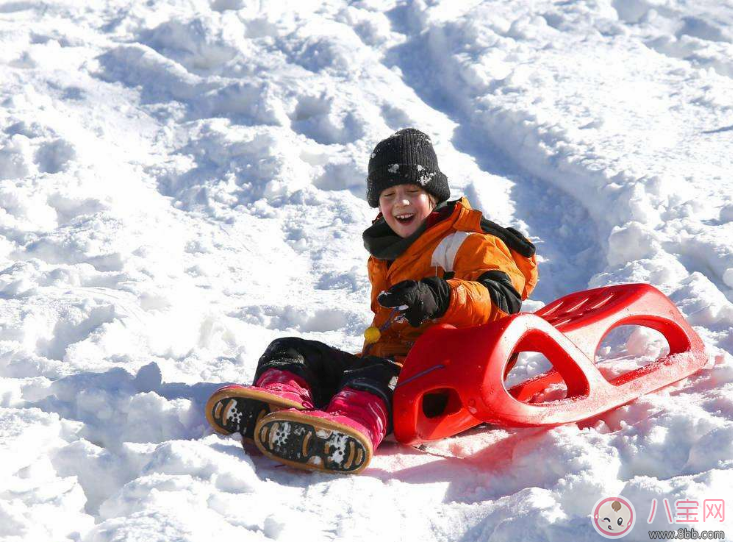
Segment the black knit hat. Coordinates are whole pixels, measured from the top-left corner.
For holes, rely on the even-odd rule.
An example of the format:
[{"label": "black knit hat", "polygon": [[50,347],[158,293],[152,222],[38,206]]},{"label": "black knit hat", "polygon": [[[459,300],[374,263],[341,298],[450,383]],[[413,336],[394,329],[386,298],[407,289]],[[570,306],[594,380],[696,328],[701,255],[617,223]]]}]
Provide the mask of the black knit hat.
[{"label": "black knit hat", "polygon": [[429,136],[414,128],[406,128],[379,142],[372,153],[368,166],[367,191],[367,201],[371,207],[379,207],[379,196],[384,189],[398,184],[416,184],[435,197],[438,203],[445,201],[451,196],[447,178],[439,169],[437,158]]}]

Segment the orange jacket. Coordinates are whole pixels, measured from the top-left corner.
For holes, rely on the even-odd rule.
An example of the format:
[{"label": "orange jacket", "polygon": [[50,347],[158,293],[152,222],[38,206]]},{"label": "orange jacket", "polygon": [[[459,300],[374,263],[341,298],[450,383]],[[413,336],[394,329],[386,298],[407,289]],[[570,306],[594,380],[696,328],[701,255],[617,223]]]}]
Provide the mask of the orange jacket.
[{"label": "orange jacket", "polygon": [[537,282],[536,262],[533,254],[530,258],[519,256],[495,235],[485,233],[481,226],[482,212],[472,209],[466,198],[456,202],[450,216],[428,228],[421,236],[388,266],[386,261],[370,256],[368,263],[368,272],[371,285],[371,308],[375,315],[371,326],[379,328],[387,321],[392,310],[381,306],[377,301],[377,296],[399,282],[406,280],[418,280],[432,276],[446,277],[451,289],[450,305],[443,317],[425,323],[418,328],[411,327],[407,322],[392,322],[381,334],[379,340],[368,348],[365,342],[363,353],[383,357],[394,357],[399,363],[404,359],[412,345],[425,330],[436,323],[447,323],[461,328],[488,323],[508,315],[494,303],[486,286],[476,280],[488,271],[500,271],[507,275],[514,289],[525,300]]}]

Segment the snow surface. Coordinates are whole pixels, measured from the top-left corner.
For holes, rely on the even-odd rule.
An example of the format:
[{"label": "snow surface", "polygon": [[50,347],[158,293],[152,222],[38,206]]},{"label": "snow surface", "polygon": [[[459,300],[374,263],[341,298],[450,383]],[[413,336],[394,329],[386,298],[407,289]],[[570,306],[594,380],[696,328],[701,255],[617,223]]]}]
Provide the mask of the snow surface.
[{"label": "snow surface", "polygon": [[[589,518],[599,498],[621,494],[633,502],[642,520],[627,539],[646,540],[648,528],[671,529],[663,513],[646,526],[652,499],[728,498],[724,524],[698,523],[695,528],[723,528],[733,540],[733,7],[727,2],[670,0],[452,0],[284,1],[200,0],[77,2],[0,1],[0,538],[4,541],[414,540],[511,541],[598,540]],[[526,231],[539,247],[541,281],[526,310],[534,310],[568,292],[621,282],[649,281],[670,296],[706,342],[711,364],[696,376],[587,423],[550,429],[480,430],[418,450],[387,441],[361,477],[301,473],[243,452],[236,439],[214,436],[203,418],[204,401],[221,383],[249,381],[264,347],[275,337],[298,334],[356,352],[370,320],[365,259],[360,235],[375,214],[364,201],[367,159],[377,141],[408,125],[430,133],[455,196],[465,195],[491,219]],[[664,351],[664,340],[641,328],[608,339],[600,354],[633,366]],[[544,369],[547,361],[528,354],[510,377],[519,379]]]}]

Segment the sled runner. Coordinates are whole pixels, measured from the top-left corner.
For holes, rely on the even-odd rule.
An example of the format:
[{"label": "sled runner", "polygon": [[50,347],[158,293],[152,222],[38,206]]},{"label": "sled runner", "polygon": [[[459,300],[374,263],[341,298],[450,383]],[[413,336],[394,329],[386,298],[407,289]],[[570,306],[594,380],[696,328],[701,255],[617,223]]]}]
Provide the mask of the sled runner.
[{"label": "sled runner", "polygon": [[[577,292],[557,300],[534,313],[519,313],[486,325],[461,329],[441,324],[427,331],[412,348],[403,366],[394,396],[394,433],[398,441],[409,444],[449,437],[482,423],[489,423],[505,427],[550,426],[581,421],[596,416],[691,375],[701,369],[707,361],[702,341],[669,299],[657,289],[647,284],[627,284]],[[597,347],[611,330],[622,325],[639,325],[655,329],[665,337],[670,347],[669,355],[608,381],[594,364]],[[552,364],[554,369],[508,389],[504,385],[505,370],[513,355],[521,352],[541,352]],[[532,398],[552,385],[564,382],[567,388],[566,398],[554,401],[532,403]]]}]

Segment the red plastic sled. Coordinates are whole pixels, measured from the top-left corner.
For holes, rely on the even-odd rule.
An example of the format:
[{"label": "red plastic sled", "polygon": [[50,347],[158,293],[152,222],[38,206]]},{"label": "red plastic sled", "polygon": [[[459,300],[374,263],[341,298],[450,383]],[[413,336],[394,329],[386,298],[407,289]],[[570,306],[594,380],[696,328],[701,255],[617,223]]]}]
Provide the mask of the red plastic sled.
[{"label": "red plastic sled", "polygon": [[[502,426],[550,426],[581,421],[598,415],[693,374],[707,363],[703,342],[668,298],[656,288],[646,284],[628,284],[577,292],[557,300],[534,313],[519,313],[486,325],[461,329],[439,324],[428,331],[415,343],[404,364],[394,396],[394,432],[398,441],[409,444],[449,437],[485,422]],[[603,339],[612,329],[622,325],[640,325],[655,329],[665,337],[670,347],[669,355],[608,381],[594,364],[596,350]],[[507,390],[504,385],[505,370],[513,354],[526,351],[541,352],[552,364],[554,369]],[[564,381],[567,387],[566,399],[532,404],[529,400],[550,386]]]}]

